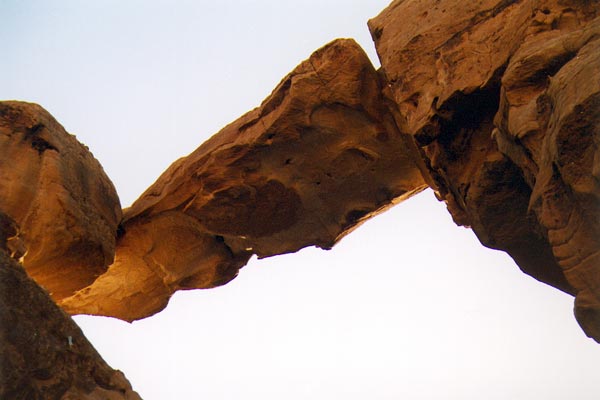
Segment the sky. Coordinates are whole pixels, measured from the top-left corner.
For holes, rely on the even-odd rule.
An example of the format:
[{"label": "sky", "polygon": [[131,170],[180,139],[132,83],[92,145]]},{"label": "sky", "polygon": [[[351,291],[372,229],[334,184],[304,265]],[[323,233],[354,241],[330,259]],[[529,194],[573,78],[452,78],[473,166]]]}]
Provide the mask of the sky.
[{"label": "sky", "polygon": [[[572,315],[573,298],[523,274],[506,254],[484,248],[470,230],[455,226],[445,208],[428,190],[365,223],[330,251],[308,248],[294,254],[250,261],[234,281],[217,289],[177,292],[164,312],[131,324],[110,318],[79,316],[74,318],[108,364],[123,371],[143,399],[346,399],[523,399],[597,399],[600,392],[600,346],[584,335]],[[124,207],[130,205],[172,161],[187,154],[229,122],[258,105],[290,70],[321,46],[338,37],[355,38],[379,66],[365,22],[386,7],[387,1],[300,1],[66,1],[0,0],[0,39],[4,56],[0,65],[0,98],[40,103],[71,133],[90,148],[114,183]]]}]

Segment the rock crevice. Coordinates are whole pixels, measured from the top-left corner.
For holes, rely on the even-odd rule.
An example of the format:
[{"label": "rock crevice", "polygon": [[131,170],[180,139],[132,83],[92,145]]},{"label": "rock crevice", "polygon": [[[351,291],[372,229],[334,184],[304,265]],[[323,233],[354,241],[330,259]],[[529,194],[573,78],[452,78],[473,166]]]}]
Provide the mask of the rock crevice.
[{"label": "rock crevice", "polygon": [[[446,204],[456,223],[471,227],[485,246],[507,251],[525,273],[577,297],[575,314],[586,333],[598,340],[600,317],[598,305],[599,248],[600,194],[597,177],[600,75],[599,7],[593,2],[563,1],[489,1],[472,2],[467,6],[457,1],[444,1],[431,6],[416,2],[395,1],[369,24],[389,85],[384,92],[403,131],[414,136],[425,164],[424,177]],[[404,21],[407,15],[413,16],[408,29]]]}]

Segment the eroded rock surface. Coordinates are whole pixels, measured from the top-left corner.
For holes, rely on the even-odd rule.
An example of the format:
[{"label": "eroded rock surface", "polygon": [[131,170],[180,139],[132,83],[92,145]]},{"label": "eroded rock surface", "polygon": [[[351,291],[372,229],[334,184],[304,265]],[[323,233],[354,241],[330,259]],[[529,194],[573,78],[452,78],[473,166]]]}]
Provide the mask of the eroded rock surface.
[{"label": "eroded rock surface", "polygon": [[471,227],[485,246],[506,251],[526,274],[575,296],[575,315],[586,333],[600,342],[600,2],[579,0],[462,0],[415,1],[397,0],[368,23],[383,67],[376,72],[363,52],[352,40],[337,40],[322,48],[291,72],[262,104],[222,130],[188,156],[175,162],[125,213],[118,232],[115,258],[110,268],[120,214],[112,186],[90,154],[39,107],[14,102],[0,105],[0,190],[7,194],[0,198],[1,249],[22,260],[33,277],[46,286],[69,312],[112,316],[131,321],[161,311],[175,290],[213,287],[230,281],[253,254],[263,257],[292,252],[310,245],[328,248],[368,218],[430,185],[446,204],[456,223]]},{"label": "eroded rock surface", "polygon": [[416,148],[410,139],[399,132],[382,98],[378,75],[362,49],[353,40],[337,40],[318,50],[289,74],[260,106],[226,127],[188,156],[177,161],[125,212],[122,234],[118,242],[115,264],[91,285],[61,303],[69,312],[108,315],[127,320],[143,318],[162,309],[173,292],[180,289],[207,288],[223,284],[234,278],[253,253],[261,257],[291,252],[313,245],[327,249],[367,218],[425,188],[426,184],[412,158]]},{"label": "eroded rock surface", "polygon": [[575,316],[586,333],[600,342],[600,155],[598,151],[600,134],[600,4],[592,1],[512,1],[490,0],[471,2],[448,0],[435,2],[395,1],[369,24],[388,84],[385,91],[400,129],[414,137],[425,165],[424,175],[459,225],[471,226],[483,244],[509,253],[525,273],[576,296]]},{"label": "eroded rock surface", "polygon": [[5,101],[0,103],[0,210],[5,216],[0,225],[9,224],[10,228],[2,233],[8,236],[6,245],[14,259],[20,259],[30,275],[50,292],[55,300],[60,300],[94,281],[113,261],[117,226],[121,218],[121,207],[114,187],[88,149],[67,133],[61,125],[46,111],[39,106],[31,103]]},{"label": "eroded rock surface", "polygon": [[140,400],[121,372],[113,370],[105,363],[69,316],[56,305],[44,290],[28,277],[22,267],[4,252],[0,251],[0,399],[112,400]]}]

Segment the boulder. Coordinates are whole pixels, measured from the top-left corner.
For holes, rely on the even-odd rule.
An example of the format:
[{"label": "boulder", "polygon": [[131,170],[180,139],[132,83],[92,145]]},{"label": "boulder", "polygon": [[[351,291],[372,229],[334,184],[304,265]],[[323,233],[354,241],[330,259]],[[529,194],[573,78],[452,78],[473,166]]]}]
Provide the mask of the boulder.
[{"label": "boulder", "polygon": [[13,257],[20,260],[30,276],[47,289],[55,300],[59,300],[88,285],[104,272],[113,261],[117,228],[122,216],[120,204],[115,189],[98,162],[87,148],[65,130],[46,110],[35,104],[3,100],[0,104],[0,199],[0,214],[5,214],[4,222],[0,219],[0,225],[9,224],[10,228],[5,231],[8,246]]},{"label": "boulder", "polygon": [[141,400],[121,372],[111,369],[86,339],[80,329],[67,314],[56,305],[46,292],[33,281],[16,261],[0,249],[0,398],[7,399],[106,400]]}]

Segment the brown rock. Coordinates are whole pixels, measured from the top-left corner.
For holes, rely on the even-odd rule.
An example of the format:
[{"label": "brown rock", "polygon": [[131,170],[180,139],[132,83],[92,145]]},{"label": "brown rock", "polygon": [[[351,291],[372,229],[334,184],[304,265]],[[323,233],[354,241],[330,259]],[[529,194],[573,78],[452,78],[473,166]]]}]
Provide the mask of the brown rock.
[{"label": "brown rock", "polygon": [[102,399],[121,400],[131,400],[140,399],[121,372],[113,370],[105,363],[69,316],[59,309],[44,290],[28,277],[20,265],[0,250],[0,399],[67,399],[96,400]]},{"label": "brown rock", "polygon": [[66,133],[63,127],[47,112],[37,105],[26,102],[0,102],[0,199],[0,211],[11,226],[10,236],[5,239],[13,257],[22,259],[22,263],[32,277],[47,289],[56,301],[88,285],[113,262],[116,229],[121,217],[120,204],[113,186],[87,148],[78,142],[75,137]]},{"label": "brown rock", "polygon": [[414,144],[399,132],[381,94],[378,75],[360,47],[353,40],[337,40],[318,50],[289,74],[260,106],[226,127],[188,156],[177,161],[125,212],[124,231],[118,242],[116,260],[109,270],[91,285],[61,303],[69,312],[108,315],[128,320],[143,318],[162,309],[173,292],[179,289],[214,287],[232,280],[253,253],[263,257],[292,252],[311,245],[328,249],[363,221],[426,187],[419,170],[410,155],[416,152]]},{"label": "brown rock", "polygon": [[14,259],[18,259],[22,257],[26,250],[25,246],[18,234],[18,225],[7,215],[0,211],[0,251],[3,251]]},{"label": "brown rock", "polygon": [[472,2],[446,0],[430,4],[426,2],[395,1],[369,24],[382,64],[382,72],[388,82],[385,93],[395,106],[394,115],[400,129],[414,136],[425,165],[424,174],[458,224],[471,226],[484,245],[508,252],[525,273],[576,296],[576,317],[588,335],[600,342],[600,209],[598,145],[600,141],[600,53],[598,32],[600,8],[597,2],[571,1],[510,1],[492,0]]},{"label": "brown rock", "polygon": [[368,218],[430,185],[447,205],[456,223],[472,227],[483,245],[508,252],[525,273],[575,296],[575,315],[586,333],[600,342],[600,17],[599,2],[575,0],[481,0],[477,1],[441,0],[434,2],[396,0],[369,24],[383,67],[376,73],[361,49],[351,40],[337,40],[317,51],[288,75],[261,105],[222,130],[188,156],[177,161],[127,210],[119,233],[115,260],[108,270],[120,215],[112,187],[93,158],[43,110],[23,103],[5,103],[0,110],[0,187],[7,195],[0,199],[0,249],[23,261],[30,274],[49,288],[69,312],[108,315],[132,321],[162,310],[175,290],[213,287],[230,281],[253,254],[263,257],[292,252],[311,245],[328,248]]},{"label": "brown rock", "polygon": [[237,270],[247,262],[249,255],[246,251],[237,257],[226,246],[221,239],[205,232],[197,220],[182,212],[166,211],[146,220],[140,220],[127,225],[127,233],[119,240],[117,256],[113,265],[90,286],[78,292],[73,296],[62,301],[61,305],[69,312],[111,316],[130,321],[151,315],[163,309],[167,304],[172,293],[179,289],[206,288],[226,283],[235,277]]},{"label": "brown rock", "polygon": [[[599,340],[600,336],[600,126],[600,18],[584,26],[567,32],[548,31],[526,41],[509,66],[502,110],[506,123],[500,125],[496,135],[506,143],[507,153],[513,153],[514,143],[522,142],[526,154],[522,157],[515,156],[515,162],[534,179],[531,183],[533,190],[529,205],[547,232],[548,242],[567,279],[576,290],[575,315],[587,334]],[[546,52],[534,49],[542,40]],[[527,99],[523,95],[527,90],[530,94]]]}]

